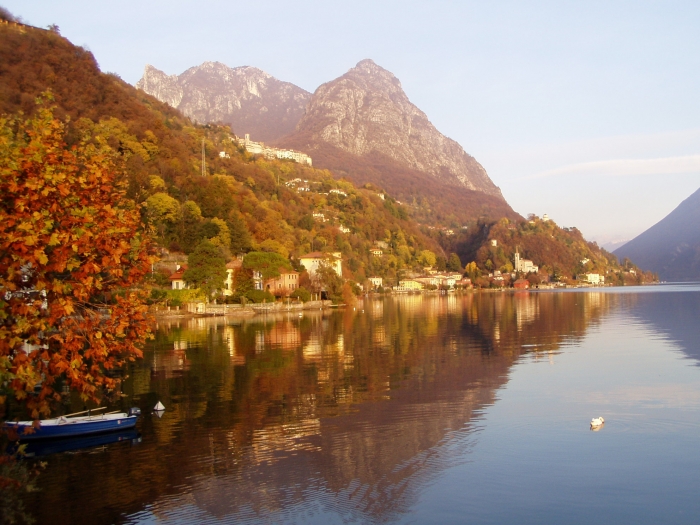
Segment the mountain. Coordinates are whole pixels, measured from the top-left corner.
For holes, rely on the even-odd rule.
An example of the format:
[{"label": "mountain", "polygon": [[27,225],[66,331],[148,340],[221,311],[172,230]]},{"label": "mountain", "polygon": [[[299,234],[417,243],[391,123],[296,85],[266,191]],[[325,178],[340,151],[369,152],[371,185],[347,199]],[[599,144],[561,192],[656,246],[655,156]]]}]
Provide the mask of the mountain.
[{"label": "mountain", "polygon": [[266,142],[274,140],[292,132],[303,114],[311,94],[291,83],[280,81],[257,68],[248,66],[232,68],[218,62],[205,62],[189,69],[180,75],[168,75],[148,64],[136,87],[177,109],[198,123],[228,123],[238,135],[250,134],[253,140]]},{"label": "mountain", "polygon": [[421,200],[427,199],[427,206],[442,210],[431,217],[454,215],[462,223],[485,215],[492,218],[506,216],[512,218],[518,217],[504,200],[499,188],[492,182],[484,168],[455,141],[444,136],[433,126],[426,115],[409,100],[396,76],[369,60],[363,60],[342,76],[319,87],[310,99],[305,114],[292,134],[276,142],[280,145],[306,152],[313,157],[315,166],[331,169],[358,184],[371,183],[384,188],[399,199],[420,208]]},{"label": "mountain", "polygon": [[667,216],[656,224],[623,246],[615,250],[614,254],[621,258],[628,258],[641,267],[658,273],[660,280],[681,281],[700,280],[700,188]]}]

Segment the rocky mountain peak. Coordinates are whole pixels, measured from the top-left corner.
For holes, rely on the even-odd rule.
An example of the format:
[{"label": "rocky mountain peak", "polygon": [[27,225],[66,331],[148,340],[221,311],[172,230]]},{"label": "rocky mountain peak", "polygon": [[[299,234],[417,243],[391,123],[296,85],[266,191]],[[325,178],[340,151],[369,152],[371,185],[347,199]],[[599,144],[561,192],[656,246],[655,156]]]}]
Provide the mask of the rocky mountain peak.
[{"label": "rocky mountain peak", "polygon": [[295,133],[289,140],[295,143],[294,135],[308,137],[309,147],[318,147],[318,143],[326,143],[354,155],[365,156],[375,153],[387,156],[402,165],[414,170],[425,173],[447,185],[462,187],[502,198],[500,191],[491,181],[483,167],[456,142],[442,135],[432,124],[424,113],[411,103],[396,76],[366,58],[342,76],[319,87],[309,102],[304,116],[297,126]]},{"label": "rocky mountain peak", "polygon": [[241,135],[248,133],[256,141],[271,141],[290,133],[295,127],[302,115],[311,94],[293,84],[281,81],[258,68],[247,66],[232,68],[221,63],[207,61],[178,75],[168,75],[150,65],[146,66],[143,76],[135,86],[179,110],[192,119],[200,123],[221,122],[231,125],[236,134]]}]

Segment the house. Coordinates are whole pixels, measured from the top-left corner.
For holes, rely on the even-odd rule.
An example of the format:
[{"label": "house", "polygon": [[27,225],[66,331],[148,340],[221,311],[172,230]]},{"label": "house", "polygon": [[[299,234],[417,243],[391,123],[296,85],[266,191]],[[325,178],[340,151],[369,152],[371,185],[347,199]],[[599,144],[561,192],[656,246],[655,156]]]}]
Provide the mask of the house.
[{"label": "house", "polygon": [[317,252],[311,252],[299,258],[300,263],[307,271],[310,277],[312,277],[316,274],[319,267],[324,266],[331,266],[338,276],[342,277],[342,262],[340,252],[327,253]]},{"label": "house", "polygon": [[491,239],[491,241],[490,242],[492,247],[497,247],[498,243],[499,242],[495,239]]},{"label": "house", "polygon": [[374,289],[384,286],[383,285],[383,281],[382,277],[369,277],[368,279]]},{"label": "house", "polygon": [[453,276],[447,275],[436,275],[435,277],[438,283],[438,287],[443,288],[449,289],[453,289],[457,280]]},{"label": "house", "polygon": [[370,254],[375,257],[380,257],[383,255],[383,251],[381,249],[377,248],[371,248],[370,250]]},{"label": "house", "polygon": [[347,194],[345,191],[338,189],[331,189],[329,192],[329,193],[334,194],[336,194],[340,196],[347,196]]},{"label": "house", "polygon": [[171,286],[173,290],[186,289],[187,285],[184,279],[184,273],[187,267],[178,265],[176,271],[170,276]]},{"label": "house", "polygon": [[423,285],[416,279],[405,279],[400,281],[398,287],[396,287],[396,291],[418,291],[423,289]]},{"label": "house", "polygon": [[298,272],[281,267],[279,270],[280,276],[275,278],[265,280],[263,288],[273,294],[287,296],[296,289],[299,288],[299,272]]},{"label": "house", "polygon": [[312,216],[314,220],[317,220],[323,222],[327,222],[328,219],[326,219],[324,214],[322,213],[313,213]]},{"label": "house", "polygon": [[232,295],[234,288],[235,275],[242,267],[242,256],[240,256],[226,264],[226,270],[227,274],[224,283],[223,295],[227,296]]},{"label": "house", "polygon": [[513,287],[516,289],[528,289],[530,285],[529,281],[525,279],[518,279],[513,283]]},{"label": "house", "polygon": [[462,288],[466,289],[472,287],[472,282],[470,278],[462,278],[460,279],[455,281],[455,285]]},{"label": "house", "polygon": [[600,284],[604,284],[605,280],[605,277],[600,275],[601,274],[593,273],[587,273],[583,276],[583,280],[589,284],[600,285]]},{"label": "house", "polygon": [[516,272],[531,273],[538,273],[538,266],[534,265],[532,261],[527,259],[522,259],[517,248],[516,249],[514,260],[514,269]]},{"label": "house", "polygon": [[343,225],[342,224],[339,228],[339,229],[342,233],[346,233],[346,234],[351,232],[351,229]]}]

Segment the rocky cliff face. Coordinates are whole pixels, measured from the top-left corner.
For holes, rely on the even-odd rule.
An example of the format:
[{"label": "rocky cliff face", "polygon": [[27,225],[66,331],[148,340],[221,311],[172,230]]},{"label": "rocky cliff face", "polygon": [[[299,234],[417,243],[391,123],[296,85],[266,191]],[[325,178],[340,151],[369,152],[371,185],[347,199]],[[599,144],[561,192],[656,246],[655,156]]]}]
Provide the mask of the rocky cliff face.
[{"label": "rocky cliff face", "polygon": [[410,102],[396,77],[370,60],[363,60],[341,77],[319,87],[309,102],[306,113],[297,126],[295,133],[281,141],[303,148],[301,137],[307,142],[309,149],[318,149],[320,143],[326,143],[346,152],[362,157],[379,154],[387,157],[412,170],[428,174],[443,184],[465,188],[501,198],[501,192],[491,181],[483,167],[456,142],[444,136],[431,124],[426,115]]},{"label": "rocky cliff face", "polygon": [[206,62],[179,75],[170,76],[147,64],[143,76],[135,86],[179,110],[199,123],[222,122],[231,125],[236,135],[250,134],[252,139],[258,141],[271,141],[291,133],[299,121],[310,98],[310,93],[290,83],[281,81],[256,68],[247,66],[232,68],[217,62]]}]

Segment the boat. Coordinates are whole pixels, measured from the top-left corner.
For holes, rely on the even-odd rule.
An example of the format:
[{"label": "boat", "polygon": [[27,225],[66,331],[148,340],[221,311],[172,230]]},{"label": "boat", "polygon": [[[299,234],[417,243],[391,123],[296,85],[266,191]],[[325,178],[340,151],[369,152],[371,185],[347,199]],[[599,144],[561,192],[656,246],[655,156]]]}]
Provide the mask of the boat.
[{"label": "boat", "polygon": [[[105,409],[103,408],[90,410],[39,421],[39,426],[35,427],[33,421],[26,421],[8,422],[4,424],[6,429],[16,431],[20,441],[26,441],[44,439],[55,439],[82,436],[124,430],[134,428],[138,418],[141,414],[140,408],[132,407],[128,413],[118,411],[96,414],[94,413]],[[27,433],[27,429],[33,429],[35,431]]]}]

